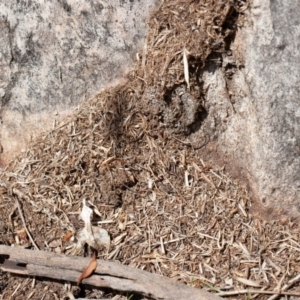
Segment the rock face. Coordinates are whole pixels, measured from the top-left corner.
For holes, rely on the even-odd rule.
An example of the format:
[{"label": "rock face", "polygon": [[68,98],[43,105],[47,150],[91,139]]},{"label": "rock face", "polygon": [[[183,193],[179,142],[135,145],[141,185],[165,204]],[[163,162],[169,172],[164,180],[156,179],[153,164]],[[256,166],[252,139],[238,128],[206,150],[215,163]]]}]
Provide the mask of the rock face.
[{"label": "rock face", "polygon": [[32,135],[52,126],[55,118],[60,119],[83,100],[95,94],[103,88],[120,81],[126,71],[131,68],[137,53],[141,51],[146,31],[146,21],[151,11],[161,2],[157,0],[143,1],[134,0],[88,1],[63,0],[55,1],[29,1],[5,0],[0,2],[0,63],[1,67],[0,80],[1,118],[0,137],[3,150],[1,158],[2,163],[12,157],[14,153],[25,147]]},{"label": "rock face", "polygon": [[300,214],[300,198],[299,194],[300,182],[300,84],[300,32],[299,9],[300,1],[283,1],[254,0],[247,14],[247,21],[237,33],[235,40],[231,46],[233,56],[223,55],[221,68],[214,68],[212,64],[204,71],[205,85],[208,91],[206,102],[206,108],[209,112],[208,117],[203,125],[203,130],[217,138],[208,150],[208,154],[215,151],[235,168],[239,167],[240,175],[246,175],[257,199],[261,201],[262,207],[266,207],[269,215],[277,217],[283,213],[288,213],[295,216]]},{"label": "rock face", "polygon": [[[286,213],[298,217],[300,213],[300,198],[298,194],[300,187],[300,84],[300,29],[299,12],[300,0],[288,1],[253,0],[250,7],[245,11],[246,20],[238,30],[226,28],[233,31],[227,53],[213,53],[200,75],[203,92],[203,107],[181,87],[174,90],[174,105],[182,118],[178,119],[172,110],[165,108],[163,113],[167,123],[179,127],[184,133],[194,123],[197,116],[202,118],[189,137],[191,144],[207,145],[201,153],[214,162],[227,163],[227,167],[237,176],[247,178],[253,194],[271,218]],[[146,29],[146,20],[152,10],[159,5],[159,0],[143,1],[126,0],[98,1],[85,1],[65,0],[44,2],[38,1],[13,1],[5,0],[0,3],[0,57],[1,71],[0,75],[1,119],[0,135],[3,148],[2,163],[24,147],[35,132],[50,128],[55,120],[61,118],[83,100],[95,94],[101,89],[117,81],[132,65],[137,52],[141,52]],[[159,109],[156,99],[150,107],[154,111]]]}]

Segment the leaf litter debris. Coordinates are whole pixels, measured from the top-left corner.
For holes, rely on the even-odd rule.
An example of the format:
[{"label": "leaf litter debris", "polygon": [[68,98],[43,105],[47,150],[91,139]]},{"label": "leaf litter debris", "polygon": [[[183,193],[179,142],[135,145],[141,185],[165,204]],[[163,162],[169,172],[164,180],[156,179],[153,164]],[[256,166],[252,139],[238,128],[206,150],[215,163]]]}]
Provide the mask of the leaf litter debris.
[{"label": "leaf litter debris", "polygon": [[77,286],[78,285],[82,282],[82,280],[88,277],[95,271],[97,267],[96,252],[94,252],[92,258],[91,262],[90,263],[87,268],[83,271],[79,278],[77,282]]},{"label": "leaf litter debris", "polygon": [[[71,118],[44,135],[23,154],[8,165],[1,175],[1,243],[23,245],[16,238],[24,228],[23,223],[16,211],[11,215],[15,196],[19,199],[27,226],[35,242],[42,251],[63,251],[68,254],[82,255],[84,249],[76,246],[85,238],[95,247],[94,230],[110,233],[105,237],[104,248],[96,247],[100,258],[119,261],[125,264],[173,278],[197,288],[206,288],[233,299],[245,299],[245,294],[251,292],[253,299],[275,299],[278,295],[269,296],[268,292],[284,292],[288,295],[299,295],[299,234],[298,225],[287,218],[277,222],[268,222],[256,219],[251,215],[251,201],[246,188],[226,175],[226,168],[207,164],[200,148],[188,138],[196,131],[201,131],[201,107],[205,107],[205,91],[201,90],[201,70],[207,65],[210,55],[228,50],[228,41],[243,21],[246,1],[162,1],[160,8],[149,19],[149,30],[143,53],[139,54],[135,68],[128,75],[128,82],[124,85],[111,88],[84,102]],[[83,204],[89,203],[91,225],[83,216],[84,222],[79,218]],[[61,241],[62,236],[64,245],[63,249],[60,243],[55,243],[55,249],[48,246],[55,241]],[[65,238],[73,232],[75,239]]]}]

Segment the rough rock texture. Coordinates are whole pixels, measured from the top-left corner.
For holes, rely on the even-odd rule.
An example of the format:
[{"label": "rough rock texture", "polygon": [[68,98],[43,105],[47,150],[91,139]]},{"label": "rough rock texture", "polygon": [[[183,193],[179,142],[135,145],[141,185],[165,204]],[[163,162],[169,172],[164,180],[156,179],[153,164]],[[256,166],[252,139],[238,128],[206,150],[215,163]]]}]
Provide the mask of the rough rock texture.
[{"label": "rough rock texture", "polygon": [[60,119],[83,100],[97,93],[100,89],[117,82],[132,65],[137,53],[141,52],[146,29],[146,21],[150,13],[158,4],[159,0],[143,1],[134,0],[88,1],[62,0],[56,1],[39,1],[35,0],[27,1],[5,0],[0,2],[0,94],[1,104],[0,111],[1,117],[0,138],[3,151],[1,158],[2,163],[12,157],[14,153],[25,147],[32,135],[52,126],[54,119]]},{"label": "rough rock texture", "polygon": [[300,101],[300,84],[300,28],[299,13],[300,1],[283,1],[255,0],[248,11],[246,23],[238,30],[230,51],[219,58],[219,63],[209,64],[203,75],[204,81],[204,87],[207,91],[206,102],[205,106],[208,111],[208,116],[203,125],[203,130],[211,135],[211,139],[216,138],[207,150],[209,154],[231,163],[228,166],[240,176],[247,176],[255,196],[267,208],[266,212],[269,217],[276,217],[283,213],[288,213],[295,216],[300,214],[300,198],[299,194],[300,182]]},{"label": "rough rock texture", "polygon": [[[299,12],[300,0],[288,1],[254,0],[245,12],[246,21],[239,24],[238,12],[232,12],[232,19],[236,18],[236,24],[226,25],[224,30],[233,31],[227,37],[227,52],[217,51],[210,56],[205,67],[199,75],[203,98],[200,103],[182,85],[174,89],[170,107],[160,104],[154,96],[148,108],[154,113],[160,113],[164,118],[166,124],[176,132],[185,132],[194,149],[202,149],[207,159],[224,163],[237,176],[249,182],[253,194],[267,209],[267,216],[275,217],[287,212],[296,217],[300,212],[300,203],[298,193],[300,186],[299,166],[300,138],[299,68],[300,30]],[[1,71],[0,75],[1,119],[0,135],[4,153],[0,156],[3,163],[15,152],[23,148],[34,133],[50,127],[55,120],[61,118],[82,100],[97,93],[100,89],[111,84],[129,69],[137,52],[141,52],[146,28],[146,19],[150,12],[161,1],[79,1],[69,0],[49,2],[33,1],[4,1],[0,5],[0,57]]]}]

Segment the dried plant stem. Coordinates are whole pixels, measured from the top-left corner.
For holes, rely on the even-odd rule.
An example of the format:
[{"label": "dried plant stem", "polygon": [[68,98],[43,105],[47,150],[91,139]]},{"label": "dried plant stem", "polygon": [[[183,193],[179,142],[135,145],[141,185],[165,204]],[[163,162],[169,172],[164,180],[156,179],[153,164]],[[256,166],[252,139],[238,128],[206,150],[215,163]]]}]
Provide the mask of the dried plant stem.
[{"label": "dried plant stem", "polygon": [[34,241],[26,225],[25,218],[24,218],[20,204],[17,198],[15,198],[15,201],[17,205],[21,220],[22,220],[23,226],[29,238],[36,250],[40,250],[39,249],[37,245]]},{"label": "dried plant stem", "polygon": [[[292,279],[288,281],[288,283],[283,286],[279,294],[274,295],[268,298],[268,300],[273,300],[277,299],[281,295],[287,295],[285,291],[288,289],[297,282],[300,281],[300,274],[299,274],[293,278]],[[294,296],[300,296],[299,292],[297,295]],[[293,293],[292,295],[294,295]]]},{"label": "dried plant stem", "polygon": [[222,292],[218,293],[219,296],[224,297],[233,296],[243,294],[272,294],[272,296],[267,300],[275,299],[277,299],[272,297],[279,297],[283,295],[292,296],[296,296],[300,297],[300,293],[295,292],[275,291],[257,290],[253,290],[245,289],[243,290],[239,290],[226,292]]}]

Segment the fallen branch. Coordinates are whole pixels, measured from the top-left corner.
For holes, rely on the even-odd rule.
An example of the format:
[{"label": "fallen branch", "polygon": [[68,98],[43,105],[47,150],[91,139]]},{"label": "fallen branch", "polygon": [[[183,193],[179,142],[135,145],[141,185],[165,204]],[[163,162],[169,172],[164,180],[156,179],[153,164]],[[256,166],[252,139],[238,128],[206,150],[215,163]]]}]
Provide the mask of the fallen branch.
[{"label": "fallen branch", "polygon": [[[218,300],[223,299],[218,296],[203,290],[196,289],[162,276],[126,266],[116,262],[97,260],[97,267],[93,275],[89,278],[83,280],[84,284],[96,287],[110,288],[118,291],[135,293],[155,299],[176,300],[182,299],[187,300]],[[11,247],[0,244],[0,256],[9,256],[0,267],[2,271],[31,276],[38,276],[68,281],[76,283],[81,273],[89,264],[91,258],[82,258],[74,256],[69,256],[42,251],[31,250],[27,250],[17,247]]]}]

